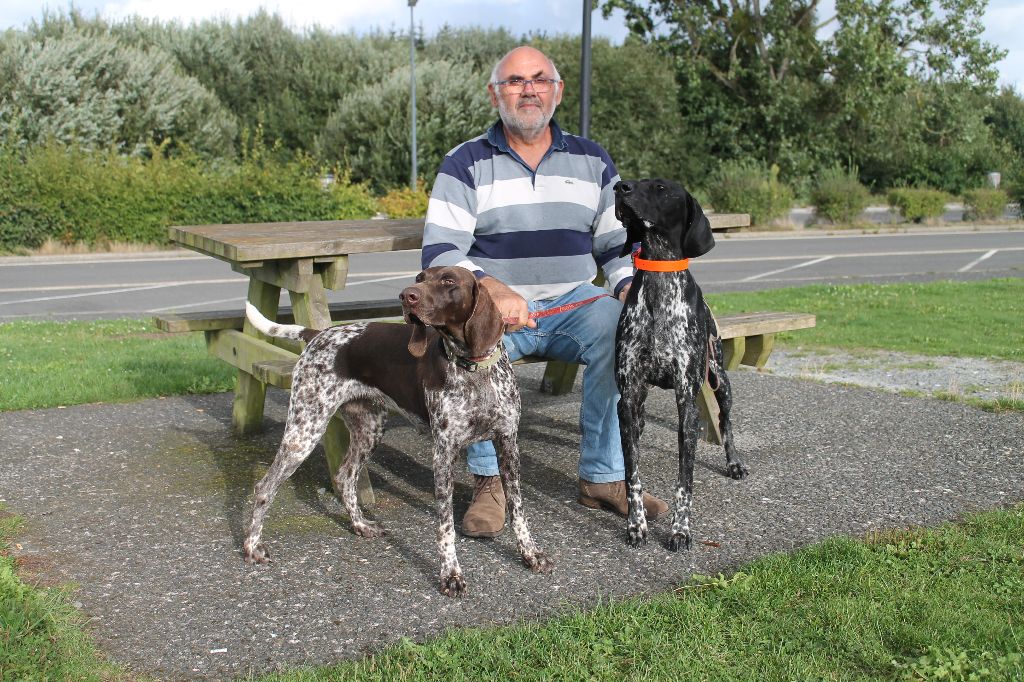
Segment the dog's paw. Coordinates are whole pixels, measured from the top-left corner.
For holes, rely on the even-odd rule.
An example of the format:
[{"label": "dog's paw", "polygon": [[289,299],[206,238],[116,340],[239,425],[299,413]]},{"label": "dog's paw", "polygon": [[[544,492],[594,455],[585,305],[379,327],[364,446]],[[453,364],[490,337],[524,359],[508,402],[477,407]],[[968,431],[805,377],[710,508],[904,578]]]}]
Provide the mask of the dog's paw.
[{"label": "dog's paw", "polygon": [[741,462],[734,462],[727,465],[727,472],[729,477],[735,480],[741,480],[747,477],[749,473],[747,466]]},{"label": "dog's paw", "polygon": [[252,544],[246,542],[243,548],[243,553],[246,564],[265,564],[271,562],[270,552],[268,548],[264,543]]},{"label": "dog's paw", "polygon": [[627,541],[630,546],[634,548],[638,548],[641,546],[646,545],[648,536],[648,531],[646,524],[638,525],[632,525],[632,524],[627,527]]},{"label": "dog's paw", "polygon": [[446,596],[453,597],[459,597],[464,595],[466,591],[466,583],[461,573],[455,573],[447,576],[442,575],[440,581],[440,592]]},{"label": "dog's paw", "polygon": [[691,549],[692,544],[692,540],[689,533],[675,532],[668,541],[667,547],[670,551],[687,550]]},{"label": "dog's paw", "polygon": [[523,562],[533,573],[549,574],[554,570],[554,563],[543,551],[537,551],[532,556],[524,555],[522,557]]},{"label": "dog's paw", "polygon": [[383,526],[375,522],[364,521],[364,522],[353,523],[353,529],[356,534],[362,537],[371,538],[381,537],[387,534],[387,532]]}]

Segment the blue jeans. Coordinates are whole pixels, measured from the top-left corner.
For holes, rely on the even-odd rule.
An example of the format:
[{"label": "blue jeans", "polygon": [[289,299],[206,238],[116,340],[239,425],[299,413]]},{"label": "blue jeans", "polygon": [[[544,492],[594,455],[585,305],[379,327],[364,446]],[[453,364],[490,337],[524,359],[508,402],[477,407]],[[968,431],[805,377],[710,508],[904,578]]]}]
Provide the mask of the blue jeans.
[{"label": "blue jeans", "polygon": [[[618,392],[614,375],[616,327],[622,304],[613,297],[605,297],[571,311],[537,319],[537,329],[526,328],[504,335],[504,344],[511,361],[530,355],[584,364],[580,426],[581,432],[579,476],[588,482],[603,483],[624,480],[624,467],[617,413]],[[499,474],[495,449],[490,440],[471,444],[467,449],[469,471],[476,475],[491,476]],[[529,302],[530,312],[548,309],[604,293],[605,289],[587,283],[560,297]]]}]

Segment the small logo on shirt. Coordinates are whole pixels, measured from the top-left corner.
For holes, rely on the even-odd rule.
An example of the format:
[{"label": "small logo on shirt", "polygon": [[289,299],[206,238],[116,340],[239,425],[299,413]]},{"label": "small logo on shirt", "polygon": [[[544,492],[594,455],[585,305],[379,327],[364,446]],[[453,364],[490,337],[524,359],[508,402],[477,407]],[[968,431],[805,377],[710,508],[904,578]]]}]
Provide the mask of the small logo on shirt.
[{"label": "small logo on shirt", "polygon": [[565,181],[566,184],[574,184],[574,180],[569,178],[566,178]]}]

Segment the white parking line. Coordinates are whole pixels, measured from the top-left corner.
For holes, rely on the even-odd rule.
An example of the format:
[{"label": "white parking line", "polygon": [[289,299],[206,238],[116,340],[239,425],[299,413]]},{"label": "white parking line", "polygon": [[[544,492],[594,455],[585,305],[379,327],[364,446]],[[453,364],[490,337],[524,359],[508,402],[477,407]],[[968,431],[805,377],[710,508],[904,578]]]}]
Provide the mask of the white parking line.
[{"label": "white parking line", "polygon": [[51,291],[64,291],[68,290],[79,291],[90,289],[108,289],[112,287],[116,288],[151,287],[159,284],[172,285],[212,284],[236,283],[246,281],[245,277],[235,277],[233,278],[177,281],[161,283],[148,282],[114,283],[79,285],[42,286],[32,287],[10,288],[0,288],[0,293],[40,292]]},{"label": "white parking line", "polygon": [[789,267],[766,272],[744,278],[742,281],[747,282],[778,274],[796,269],[805,267],[831,260],[835,256],[826,256],[797,264]]},{"label": "white parking line", "polygon": [[171,284],[158,284],[120,289],[96,291],[65,295],[34,298],[0,302],[0,306],[16,304],[41,302],[68,299],[110,294],[149,290],[173,286],[177,286],[176,282]]},{"label": "white parking line", "polygon": [[987,259],[991,257],[998,252],[998,249],[992,249],[973,261],[959,269],[958,272],[966,272],[973,268],[974,266]]}]

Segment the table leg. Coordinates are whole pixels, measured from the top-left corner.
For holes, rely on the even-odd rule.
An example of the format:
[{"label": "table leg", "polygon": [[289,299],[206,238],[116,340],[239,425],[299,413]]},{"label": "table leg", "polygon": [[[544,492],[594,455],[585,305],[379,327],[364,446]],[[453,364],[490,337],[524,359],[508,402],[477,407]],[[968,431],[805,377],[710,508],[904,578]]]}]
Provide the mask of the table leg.
[{"label": "table leg", "polygon": [[[262,428],[266,386],[246,371],[238,369],[238,377],[232,409],[232,422],[235,433],[239,435],[247,435],[259,432]],[[275,319],[278,311],[280,292],[281,288],[252,278],[249,283],[248,300],[269,319]],[[249,335],[258,336],[256,329],[246,320],[242,331]]]},{"label": "table leg", "polygon": [[[314,278],[310,281],[309,290],[305,292],[289,292],[296,323],[315,329],[324,329],[330,326],[330,313],[326,293],[320,278]],[[348,448],[349,435],[343,420],[337,416],[333,416],[322,442],[325,451],[332,480],[343,462]],[[365,465],[360,471],[357,487],[359,503],[363,506],[375,504],[375,495]]]}]

